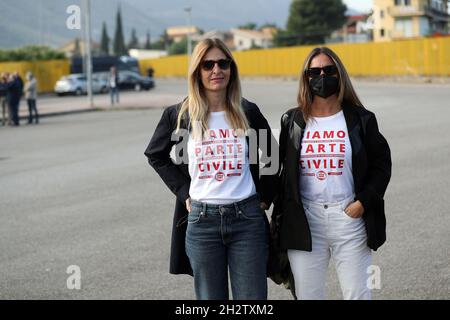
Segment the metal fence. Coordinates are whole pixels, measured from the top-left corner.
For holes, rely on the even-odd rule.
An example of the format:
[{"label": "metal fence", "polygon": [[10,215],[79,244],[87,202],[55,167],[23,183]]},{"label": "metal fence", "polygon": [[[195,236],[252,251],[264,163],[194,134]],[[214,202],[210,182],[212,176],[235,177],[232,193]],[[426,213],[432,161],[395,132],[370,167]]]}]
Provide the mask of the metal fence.
[{"label": "metal fence", "polygon": [[[450,76],[450,37],[443,37],[378,43],[342,44],[335,44],[329,45],[342,59],[351,76]],[[237,61],[240,73],[244,76],[298,76],[303,62],[314,46],[300,46],[295,47],[242,51],[233,53]],[[9,72],[18,71],[23,77],[29,69],[35,74],[39,85],[39,92],[52,92],[56,81],[62,76],[70,73],[70,60],[51,60],[52,61],[18,62],[8,62],[0,63],[0,72]],[[188,70],[188,59],[186,55],[179,55],[153,59],[145,59],[139,61],[140,72],[146,75],[146,70],[151,66],[155,71],[155,77],[185,77]]]},{"label": "metal fence", "polygon": [[[335,51],[343,61],[351,76],[402,76],[406,75],[417,76],[450,76],[450,37],[444,38],[433,38],[376,43],[342,44],[330,44],[329,47]],[[298,76],[303,62],[308,54],[315,46],[299,46],[301,47],[278,48],[263,50],[252,50],[233,53],[238,63],[240,74],[246,76]],[[186,76],[187,70],[187,55],[180,55],[154,59],[148,59],[139,61],[142,73],[151,65],[155,71],[155,76]]]},{"label": "metal fence", "polygon": [[17,71],[22,77],[25,81],[25,75],[27,71],[31,71],[36,78],[38,85],[38,92],[49,92],[53,91],[55,83],[64,75],[70,74],[70,64],[69,60],[45,60],[43,61],[36,61],[6,62],[0,63],[0,72],[12,72]]}]

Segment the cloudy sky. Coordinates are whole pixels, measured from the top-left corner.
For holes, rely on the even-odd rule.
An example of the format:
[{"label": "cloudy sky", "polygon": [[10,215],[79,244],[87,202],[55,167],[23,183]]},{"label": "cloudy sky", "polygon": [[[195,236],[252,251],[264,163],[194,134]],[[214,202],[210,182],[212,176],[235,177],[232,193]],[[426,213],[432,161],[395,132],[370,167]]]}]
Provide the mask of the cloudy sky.
[{"label": "cloudy sky", "polygon": [[[92,26],[92,32],[93,38],[99,41],[103,21],[107,25],[109,36],[114,34],[116,10],[121,3],[124,32],[128,41],[132,29],[135,28],[141,41],[144,41],[146,32],[150,31],[153,40],[159,37],[166,28],[170,26],[186,24],[186,14],[182,8],[189,6],[193,7],[192,20],[194,24],[204,30],[211,30],[215,29],[226,30],[248,22],[254,22],[260,25],[268,22],[275,23],[280,27],[285,27],[289,12],[290,0],[226,0],[225,7],[222,0],[91,0]],[[76,37],[81,37],[81,30],[70,30],[66,27],[67,7],[74,4],[80,6],[83,0],[0,0],[1,4],[0,17],[0,48],[11,48],[31,44],[59,46]],[[349,8],[363,12],[368,12],[372,5],[372,0],[343,0]]]},{"label": "cloudy sky", "polygon": [[343,0],[344,3],[349,7],[356,10],[365,12],[370,11],[371,7],[372,7],[373,1],[371,0]]}]

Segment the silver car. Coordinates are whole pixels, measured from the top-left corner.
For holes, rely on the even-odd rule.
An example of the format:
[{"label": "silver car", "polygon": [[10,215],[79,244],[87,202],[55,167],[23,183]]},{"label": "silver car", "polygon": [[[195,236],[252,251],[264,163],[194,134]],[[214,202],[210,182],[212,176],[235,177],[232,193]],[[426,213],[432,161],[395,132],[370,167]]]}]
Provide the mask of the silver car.
[{"label": "silver car", "polygon": [[[87,78],[85,74],[72,74],[67,76],[63,76],[61,79],[56,82],[54,89],[55,93],[60,96],[67,94],[74,94],[78,96],[87,93]],[[92,87],[93,93],[104,93],[108,91],[108,87],[107,82],[103,79],[94,75],[93,74],[92,83]]]}]

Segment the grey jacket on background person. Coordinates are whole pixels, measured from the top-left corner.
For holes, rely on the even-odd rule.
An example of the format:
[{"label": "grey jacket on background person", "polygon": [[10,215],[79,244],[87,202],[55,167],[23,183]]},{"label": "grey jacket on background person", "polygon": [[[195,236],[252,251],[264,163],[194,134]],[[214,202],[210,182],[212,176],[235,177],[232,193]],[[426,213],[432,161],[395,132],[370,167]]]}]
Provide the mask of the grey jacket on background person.
[{"label": "grey jacket on background person", "polygon": [[37,96],[37,82],[35,77],[34,76],[30,76],[24,87],[25,98],[28,99],[36,100]]}]

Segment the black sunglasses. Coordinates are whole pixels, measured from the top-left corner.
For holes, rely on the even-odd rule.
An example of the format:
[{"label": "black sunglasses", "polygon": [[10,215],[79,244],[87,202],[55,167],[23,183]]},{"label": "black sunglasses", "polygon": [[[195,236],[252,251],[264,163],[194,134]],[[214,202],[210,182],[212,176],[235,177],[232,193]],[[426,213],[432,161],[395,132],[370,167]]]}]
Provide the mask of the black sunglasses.
[{"label": "black sunglasses", "polygon": [[329,65],[322,68],[318,67],[308,68],[306,72],[308,76],[314,78],[320,76],[322,69],[324,73],[324,74],[330,76],[328,75],[333,75],[337,74],[338,70],[336,66],[334,65]]},{"label": "black sunglasses", "polygon": [[229,59],[222,59],[218,60],[205,60],[201,62],[201,66],[203,70],[208,71],[212,70],[214,68],[215,64],[218,64],[219,68],[223,70],[228,70],[230,67],[232,61]]}]

